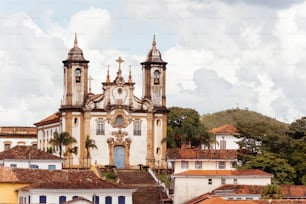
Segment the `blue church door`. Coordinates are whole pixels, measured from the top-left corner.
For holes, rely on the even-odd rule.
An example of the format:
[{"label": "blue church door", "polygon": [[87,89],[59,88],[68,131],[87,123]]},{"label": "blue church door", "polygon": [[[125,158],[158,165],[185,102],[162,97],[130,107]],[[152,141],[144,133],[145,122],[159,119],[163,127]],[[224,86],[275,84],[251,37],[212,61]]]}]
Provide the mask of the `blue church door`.
[{"label": "blue church door", "polygon": [[123,146],[115,146],[114,149],[114,163],[116,167],[116,168],[120,169],[124,169],[125,167],[125,147]]}]

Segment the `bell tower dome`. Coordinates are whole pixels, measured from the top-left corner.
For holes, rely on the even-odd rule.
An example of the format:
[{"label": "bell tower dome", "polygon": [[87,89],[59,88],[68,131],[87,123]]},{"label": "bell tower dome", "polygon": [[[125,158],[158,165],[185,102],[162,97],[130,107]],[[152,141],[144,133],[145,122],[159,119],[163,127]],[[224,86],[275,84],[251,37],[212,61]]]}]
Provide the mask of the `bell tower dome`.
[{"label": "bell tower dome", "polygon": [[155,35],[153,37],[152,47],[148,53],[145,61],[141,63],[142,67],[143,85],[143,98],[145,98],[151,100],[155,109],[164,108],[166,108],[166,68],[167,62],[163,62],[160,51],[157,49]]},{"label": "bell tower dome", "polygon": [[64,67],[64,97],[62,103],[62,108],[76,107],[80,107],[84,106],[84,103],[88,94],[88,65],[89,61],[85,59],[83,55],[83,51],[78,47],[77,35],[75,33],[74,46],[69,51],[67,59],[63,61]]}]

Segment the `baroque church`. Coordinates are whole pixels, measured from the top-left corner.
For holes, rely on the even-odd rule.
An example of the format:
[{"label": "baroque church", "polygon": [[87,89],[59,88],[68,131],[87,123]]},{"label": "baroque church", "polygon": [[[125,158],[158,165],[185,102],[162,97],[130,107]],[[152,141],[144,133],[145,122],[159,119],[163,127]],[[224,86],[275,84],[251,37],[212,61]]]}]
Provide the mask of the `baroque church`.
[{"label": "baroque church", "polygon": [[69,51],[67,59],[63,61],[64,86],[62,103],[57,112],[34,124],[38,130],[38,148],[45,151],[52,148],[50,141],[55,133],[67,132],[77,140],[76,145],[78,149],[77,154],[71,154],[65,155],[65,167],[70,167],[77,168],[88,167],[88,162],[85,144],[86,137],[88,136],[96,142],[97,149],[90,149],[90,157],[89,164],[115,166],[122,169],[137,168],[140,164],[149,166],[153,168],[166,168],[166,143],[161,141],[166,138],[167,120],[167,116],[168,110],[166,106],[166,68],[167,62],[163,61],[160,52],[156,46],[155,35],[153,39],[152,47],[148,53],[145,61],[140,63],[142,72],[142,97],[140,98],[134,95],[134,83],[130,69],[128,76],[123,76],[122,72],[122,68],[124,60],[119,57],[116,61],[118,62],[117,73],[115,77],[110,76],[108,69],[102,87],[101,93],[95,94],[91,92],[90,83],[91,78],[88,73],[89,67],[89,61],[85,59],[83,52],[78,46],[77,36],[75,36],[73,48]]}]

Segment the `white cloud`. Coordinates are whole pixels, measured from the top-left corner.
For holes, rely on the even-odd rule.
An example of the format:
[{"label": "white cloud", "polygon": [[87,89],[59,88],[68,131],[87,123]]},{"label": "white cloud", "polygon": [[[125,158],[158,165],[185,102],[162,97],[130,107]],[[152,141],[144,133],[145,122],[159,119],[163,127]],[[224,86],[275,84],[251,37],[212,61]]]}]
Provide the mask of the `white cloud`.
[{"label": "white cloud", "polygon": [[[73,43],[73,33],[78,32],[79,45],[83,50],[86,59],[90,60],[89,74],[94,77],[93,88],[94,92],[101,92],[101,82],[105,80],[108,63],[112,79],[117,71],[116,59],[120,54],[125,60],[123,71],[126,77],[131,64],[136,87],[135,91],[137,96],[141,96],[141,69],[139,63],[145,59],[145,53],[131,53],[128,48],[123,51],[116,48],[118,37],[124,37],[121,32],[126,32],[126,39],[119,39],[125,46],[138,47],[142,50],[149,50],[150,41],[143,45],[141,35],[147,35],[151,39],[152,29],[157,29],[157,46],[163,54],[163,59],[169,63],[167,67],[167,93],[168,107],[173,105],[194,108],[201,113],[210,113],[234,107],[245,107],[282,120],[290,122],[305,114],[306,86],[304,82],[306,78],[306,48],[306,3],[295,1],[295,5],[284,1],[278,6],[274,4],[256,3],[252,1],[235,1],[231,4],[224,1],[200,1],[175,0],[143,1],[124,1],[117,9],[110,11],[93,7],[74,13],[65,26],[54,20],[52,10],[46,9],[41,12],[44,25],[38,24],[25,13],[1,17],[0,32],[0,97],[5,99],[0,104],[0,125],[29,125],[58,109],[62,94],[62,63]],[[169,47],[162,47],[165,43]]]}]

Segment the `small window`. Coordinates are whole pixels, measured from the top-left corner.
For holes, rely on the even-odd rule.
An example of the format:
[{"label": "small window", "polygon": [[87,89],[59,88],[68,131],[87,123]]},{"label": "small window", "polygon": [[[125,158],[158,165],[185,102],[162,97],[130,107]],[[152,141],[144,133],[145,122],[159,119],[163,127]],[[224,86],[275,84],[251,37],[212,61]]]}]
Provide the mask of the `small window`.
[{"label": "small window", "polygon": [[125,196],[119,196],[118,199],[118,204],[125,204]]},{"label": "small window", "polygon": [[156,154],[159,155],[160,153],[160,148],[158,148],[160,147],[156,148]]},{"label": "small window", "polygon": [[39,166],[35,164],[31,164],[30,167],[30,168],[35,169],[39,169]]},{"label": "small window", "polygon": [[75,117],[74,120],[74,125],[76,126],[78,123],[78,118]]},{"label": "small window", "polygon": [[253,200],[253,198],[251,197],[246,197],[246,200]]},{"label": "small window", "polygon": [[222,139],[220,142],[220,149],[223,149],[221,150],[226,149],[226,140]]},{"label": "small window", "polygon": [[155,70],[154,73],[154,84],[157,85],[160,83],[160,72],[157,70]]},{"label": "small window", "polygon": [[102,119],[98,119],[97,121],[96,134],[97,135],[104,135],[105,134],[104,125],[104,121]]},{"label": "small window", "polygon": [[47,197],[45,195],[41,195],[40,197],[39,195],[39,203],[42,204],[46,204],[47,202]]},{"label": "small window", "polygon": [[181,169],[188,169],[188,161],[182,161],[181,164]]},{"label": "small window", "polygon": [[122,115],[118,115],[115,120],[115,125],[117,126],[121,126],[123,123],[123,119]]},{"label": "small window", "polygon": [[238,182],[237,178],[234,178],[233,181],[234,184],[238,184]]},{"label": "small window", "polygon": [[33,148],[37,149],[37,143],[33,143],[32,146]]},{"label": "small window", "polygon": [[11,144],[4,144],[4,150],[9,150],[11,148]]},{"label": "small window", "polygon": [[112,197],[110,196],[106,196],[105,199],[105,204],[112,204]]},{"label": "small window", "polygon": [[211,185],[212,183],[212,178],[209,178],[208,180],[208,184]]},{"label": "small window", "polygon": [[51,170],[55,170],[56,169],[56,165],[48,165],[48,169]]},{"label": "small window", "polygon": [[224,185],[226,184],[226,179],[225,178],[221,178],[221,184]]},{"label": "small window", "polygon": [[99,204],[99,196],[95,195],[93,195],[92,200],[95,204]]},{"label": "small window", "polygon": [[195,161],[195,169],[202,169],[202,161]]},{"label": "small window", "polygon": [[10,164],[10,167],[13,168],[17,168],[17,164]]},{"label": "small window", "polygon": [[134,135],[140,136],[141,134],[141,121],[137,120],[135,120],[134,123]]},{"label": "small window", "polygon": [[66,202],[66,196],[60,196],[59,199],[59,204],[63,204],[62,203]]},{"label": "small window", "polygon": [[226,162],[224,161],[219,161],[218,164],[218,168],[221,169],[225,169],[226,167]]},{"label": "small window", "polygon": [[75,71],[75,81],[76,83],[80,83],[81,81],[81,69],[79,68],[78,67]]}]

